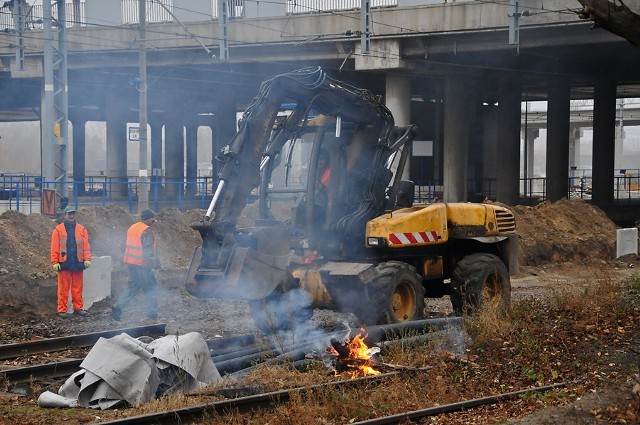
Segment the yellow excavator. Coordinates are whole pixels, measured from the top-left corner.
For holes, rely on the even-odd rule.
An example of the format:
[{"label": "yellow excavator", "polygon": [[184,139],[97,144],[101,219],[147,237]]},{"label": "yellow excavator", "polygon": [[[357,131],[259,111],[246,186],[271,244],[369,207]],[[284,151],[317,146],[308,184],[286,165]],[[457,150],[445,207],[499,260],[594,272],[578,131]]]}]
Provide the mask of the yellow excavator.
[{"label": "yellow excavator", "polygon": [[[510,276],[518,270],[516,225],[512,212],[501,206],[483,203],[440,203],[413,205],[414,184],[401,178],[411,152],[411,143],[418,129],[414,126],[395,127],[393,116],[377,95],[329,77],[321,68],[307,68],[267,78],[240,120],[238,133],[216,158],[221,164],[218,184],[205,216],[190,226],[200,232],[204,244],[195,251],[185,283],[188,292],[196,296],[248,300],[256,326],[266,333],[287,329],[309,319],[315,307],[353,313],[365,325],[384,324],[424,318],[425,297],[450,296],[453,312],[466,315],[486,303],[500,309],[510,308]],[[239,227],[239,218],[255,217],[249,226]]]}]

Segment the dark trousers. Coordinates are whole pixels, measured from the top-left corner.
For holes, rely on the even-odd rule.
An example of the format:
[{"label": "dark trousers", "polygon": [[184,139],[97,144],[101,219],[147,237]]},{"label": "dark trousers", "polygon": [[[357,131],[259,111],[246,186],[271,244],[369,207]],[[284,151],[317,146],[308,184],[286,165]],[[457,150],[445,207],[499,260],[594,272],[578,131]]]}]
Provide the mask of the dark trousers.
[{"label": "dark trousers", "polygon": [[148,317],[157,315],[157,294],[156,289],[157,283],[152,268],[128,264],[129,270],[129,281],[127,287],[113,308],[120,310],[124,309],[134,296],[142,289],[146,300]]}]

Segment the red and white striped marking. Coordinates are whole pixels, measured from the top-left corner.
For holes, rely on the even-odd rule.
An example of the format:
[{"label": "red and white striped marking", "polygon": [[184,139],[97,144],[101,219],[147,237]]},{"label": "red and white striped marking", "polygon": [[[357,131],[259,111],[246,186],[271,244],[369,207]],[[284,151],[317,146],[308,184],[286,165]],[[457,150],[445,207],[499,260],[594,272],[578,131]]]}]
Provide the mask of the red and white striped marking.
[{"label": "red and white striped marking", "polygon": [[389,234],[389,241],[391,245],[409,245],[429,243],[437,242],[440,238],[437,232],[433,231],[429,231],[427,232],[417,232],[399,233],[395,233]]}]

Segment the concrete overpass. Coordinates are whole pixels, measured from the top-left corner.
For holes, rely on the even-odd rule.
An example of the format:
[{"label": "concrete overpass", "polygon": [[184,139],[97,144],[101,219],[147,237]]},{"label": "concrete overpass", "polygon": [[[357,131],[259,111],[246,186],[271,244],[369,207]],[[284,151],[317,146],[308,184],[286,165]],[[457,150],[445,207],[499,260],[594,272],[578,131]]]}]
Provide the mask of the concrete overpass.
[{"label": "concrete overpass", "polygon": [[[370,10],[369,52],[362,52],[361,11],[347,9],[348,3],[337,1],[339,10],[317,11],[318,2],[307,0],[308,14],[293,9],[287,0],[233,3],[235,16],[226,21],[227,46],[221,42],[220,21],[211,1],[172,0],[174,22],[148,23],[146,35],[148,98],[152,151],[151,168],[165,169],[165,178],[183,180],[183,129],[205,124],[214,127],[216,150],[228,142],[235,129],[235,113],[251,100],[264,77],[306,66],[322,66],[334,76],[382,95],[399,124],[418,123],[422,140],[434,140],[434,156],[412,159],[413,170],[430,170],[414,180],[436,178],[444,180],[446,201],[466,200],[468,193],[484,189],[470,186],[468,182],[495,178],[497,200],[510,204],[519,202],[521,100],[548,100],[547,199],[555,200],[567,195],[571,99],[594,99],[594,155],[600,159],[593,169],[593,202],[605,209],[614,204],[612,187],[614,154],[616,97],[640,97],[640,54],[629,42],[581,21],[574,12],[581,6],[574,0],[532,0],[520,6],[519,44],[509,44],[509,23],[513,12],[507,2],[466,1],[449,3],[400,0]],[[74,124],[74,177],[83,176],[83,122],[99,119],[107,122],[107,176],[127,179],[122,160],[125,123],[138,121],[138,27],[124,12],[128,0],[85,0],[84,20],[66,31],[68,78],[69,118]],[[39,120],[43,87],[43,32],[36,28],[26,33],[25,70],[16,69],[15,36],[10,32],[0,32],[0,120]],[[223,49],[228,48],[229,60],[220,60]],[[165,160],[153,152],[160,152],[164,142]],[[187,158],[187,180],[193,175]],[[164,140],[159,137],[164,126]]]}]

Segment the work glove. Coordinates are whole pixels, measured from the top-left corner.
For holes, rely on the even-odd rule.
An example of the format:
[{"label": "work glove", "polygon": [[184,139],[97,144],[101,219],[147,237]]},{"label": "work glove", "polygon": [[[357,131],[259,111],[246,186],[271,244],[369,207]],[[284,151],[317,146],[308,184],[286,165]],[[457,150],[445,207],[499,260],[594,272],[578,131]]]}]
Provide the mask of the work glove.
[{"label": "work glove", "polygon": [[84,262],[85,269],[86,269],[90,268],[91,264],[91,261],[87,260],[85,261]]},{"label": "work glove", "polygon": [[55,264],[54,263],[52,267],[55,272],[57,272],[61,270],[61,265],[58,263]]}]

